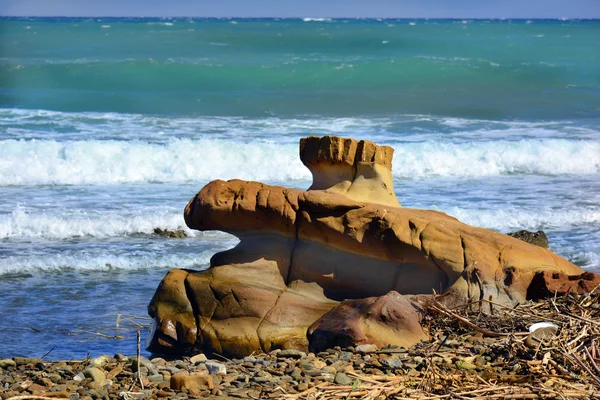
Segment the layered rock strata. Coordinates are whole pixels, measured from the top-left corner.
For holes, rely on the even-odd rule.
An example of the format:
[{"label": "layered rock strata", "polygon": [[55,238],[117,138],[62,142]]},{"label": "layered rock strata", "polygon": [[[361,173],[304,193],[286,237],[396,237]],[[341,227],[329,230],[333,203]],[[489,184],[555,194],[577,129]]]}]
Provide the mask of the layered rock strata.
[{"label": "layered rock strata", "polygon": [[[549,251],[503,234],[466,225],[442,212],[402,208],[394,196],[391,172],[392,149],[365,141],[332,137],[309,137],[300,142],[300,157],[313,174],[313,185],[306,191],[238,180],[209,182],[186,206],[184,214],[186,224],[192,229],[225,231],[238,237],[240,241],[236,248],[214,255],[209,269],[201,272],[171,271],[157,291],[149,307],[157,328],[148,347],[153,351],[180,353],[202,351],[237,356],[280,348],[307,348],[310,344],[306,336],[308,326],[343,300],[380,296],[395,291],[403,295],[443,294],[443,301],[452,305],[475,304],[484,299],[512,306],[526,300],[529,286],[537,274],[544,271],[568,276],[582,274],[580,268]],[[390,340],[389,330],[379,329],[368,337],[371,342]],[[368,320],[359,316],[355,320]]]}]

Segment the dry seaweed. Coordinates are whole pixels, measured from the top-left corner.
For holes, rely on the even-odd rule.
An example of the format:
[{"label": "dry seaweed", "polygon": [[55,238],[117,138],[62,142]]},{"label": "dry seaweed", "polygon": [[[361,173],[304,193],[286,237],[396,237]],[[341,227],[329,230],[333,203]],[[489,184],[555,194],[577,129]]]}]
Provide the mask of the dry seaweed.
[{"label": "dry seaweed", "polygon": [[[425,305],[426,314],[425,321],[433,339],[408,350],[404,363],[410,365],[418,364],[416,368],[399,370],[393,375],[369,375],[361,373],[347,374],[356,379],[354,386],[341,386],[326,382],[302,392],[282,395],[288,399],[340,399],[349,398],[372,399],[562,399],[600,399],[600,294],[597,288],[589,294],[579,295],[572,293],[563,296],[522,304],[512,308],[486,301],[480,303],[477,311],[472,311],[470,306],[450,310],[433,297]],[[530,325],[543,321],[552,322],[559,327],[554,336],[536,340],[527,330]],[[489,307],[485,313],[480,310]]]}]

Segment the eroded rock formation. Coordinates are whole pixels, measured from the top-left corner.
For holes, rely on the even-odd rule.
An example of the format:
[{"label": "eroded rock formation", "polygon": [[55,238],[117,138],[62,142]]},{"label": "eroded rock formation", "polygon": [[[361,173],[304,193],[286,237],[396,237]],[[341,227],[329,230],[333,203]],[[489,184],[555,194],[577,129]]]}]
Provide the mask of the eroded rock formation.
[{"label": "eroded rock formation", "polygon": [[[187,205],[184,213],[186,224],[193,229],[226,231],[238,237],[241,241],[234,249],[213,255],[209,269],[201,272],[171,271],[157,291],[149,307],[149,313],[155,319],[157,328],[151,339],[149,349],[153,351],[182,353],[199,351],[214,352],[230,356],[242,356],[252,352],[277,348],[306,348],[309,344],[306,334],[308,326],[343,300],[385,295],[391,291],[406,295],[428,295],[435,291],[443,294],[443,301],[452,304],[478,303],[482,298],[511,306],[526,300],[529,286],[537,274],[543,271],[578,276],[583,270],[548,250],[499,233],[466,225],[442,212],[402,208],[394,196],[391,172],[392,149],[369,142],[333,137],[309,137],[300,142],[300,158],[313,174],[313,185],[306,191],[238,180],[225,181],[217,180],[206,185]],[[373,342],[389,340],[389,330],[374,330],[369,339]]]}]

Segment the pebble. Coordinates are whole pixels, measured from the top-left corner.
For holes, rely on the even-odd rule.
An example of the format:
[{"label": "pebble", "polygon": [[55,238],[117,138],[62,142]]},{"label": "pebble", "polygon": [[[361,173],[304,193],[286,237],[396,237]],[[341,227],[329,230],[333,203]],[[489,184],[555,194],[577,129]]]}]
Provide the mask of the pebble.
[{"label": "pebble", "polygon": [[226,375],[227,371],[226,367],[223,363],[216,361],[212,361],[212,360],[204,363],[205,366],[208,371],[211,375]]},{"label": "pebble", "polygon": [[335,374],[334,382],[337,384],[347,386],[347,385],[351,385],[354,381],[344,373],[343,372],[339,372]]},{"label": "pebble", "polygon": [[403,364],[402,363],[399,359],[391,357],[381,359],[381,363],[383,367],[389,369],[394,370],[402,368]]},{"label": "pebble", "polygon": [[102,356],[90,359],[89,365],[92,367],[96,367],[100,368],[103,367],[108,364],[110,358],[106,355],[102,355]]},{"label": "pebble", "polygon": [[351,373],[368,376],[383,376],[406,375],[417,380],[424,375],[430,361],[441,374],[474,374],[478,371],[515,375],[530,371],[525,362],[506,361],[509,356],[501,346],[491,347],[487,343],[483,351],[465,350],[465,339],[461,339],[460,350],[454,350],[446,346],[442,347],[433,355],[424,350],[406,349],[387,346],[378,351],[375,345],[359,345],[352,349],[332,349],[315,354],[296,350],[282,350],[264,354],[258,354],[226,362],[209,359],[202,353],[189,358],[172,360],[157,357],[150,360],[144,357],[140,359],[140,372],[146,391],[141,390],[138,383],[137,358],[118,355],[114,357],[102,356],[86,361],[64,361],[50,362],[30,358],[0,359],[0,400],[19,395],[59,396],[71,400],[116,400],[133,385],[132,392],[142,393],[148,398],[183,400],[191,397],[200,398],[281,398],[282,388],[289,394],[306,391],[323,384],[330,385],[352,386],[355,381]]},{"label": "pebble", "polygon": [[192,364],[195,364],[205,362],[207,361],[207,357],[202,353],[195,355],[189,359]]},{"label": "pebble", "polygon": [[7,368],[12,367],[16,367],[17,365],[15,361],[11,359],[1,359],[0,362],[0,368],[6,369]]},{"label": "pebble", "polygon": [[306,353],[298,350],[292,349],[287,349],[281,351],[277,353],[277,358],[288,358],[299,359],[307,357]]},{"label": "pebble", "polygon": [[355,352],[361,354],[373,353],[374,352],[378,350],[377,346],[372,344],[362,344],[364,345],[359,345],[355,347]]}]

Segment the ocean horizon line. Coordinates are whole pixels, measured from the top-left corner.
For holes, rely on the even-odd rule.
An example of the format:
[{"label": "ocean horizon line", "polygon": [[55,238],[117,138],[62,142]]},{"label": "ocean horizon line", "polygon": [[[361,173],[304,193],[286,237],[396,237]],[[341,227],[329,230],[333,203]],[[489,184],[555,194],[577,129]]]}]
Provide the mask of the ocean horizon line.
[{"label": "ocean horizon line", "polygon": [[428,17],[315,17],[302,16],[290,17],[248,17],[226,16],[153,16],[75,16],[53,15],[55,16],[0,15],[0,20],[16,20],[27,19],[44,20],[49,19],[72,20],[106,19],[121,20],[188,20],[233,20],[262,21],[267,20],[274,21],[299,20],[307,22],[322,22],[351,20],[356,21],[413,21],[417,20],[426,21],[460,21],[464,20],[481,21],[548,21],[600,21],[600,18],[572,17],[541,18],[535,17],[528,18],[524,17],[450,17],[446,18]]}]

